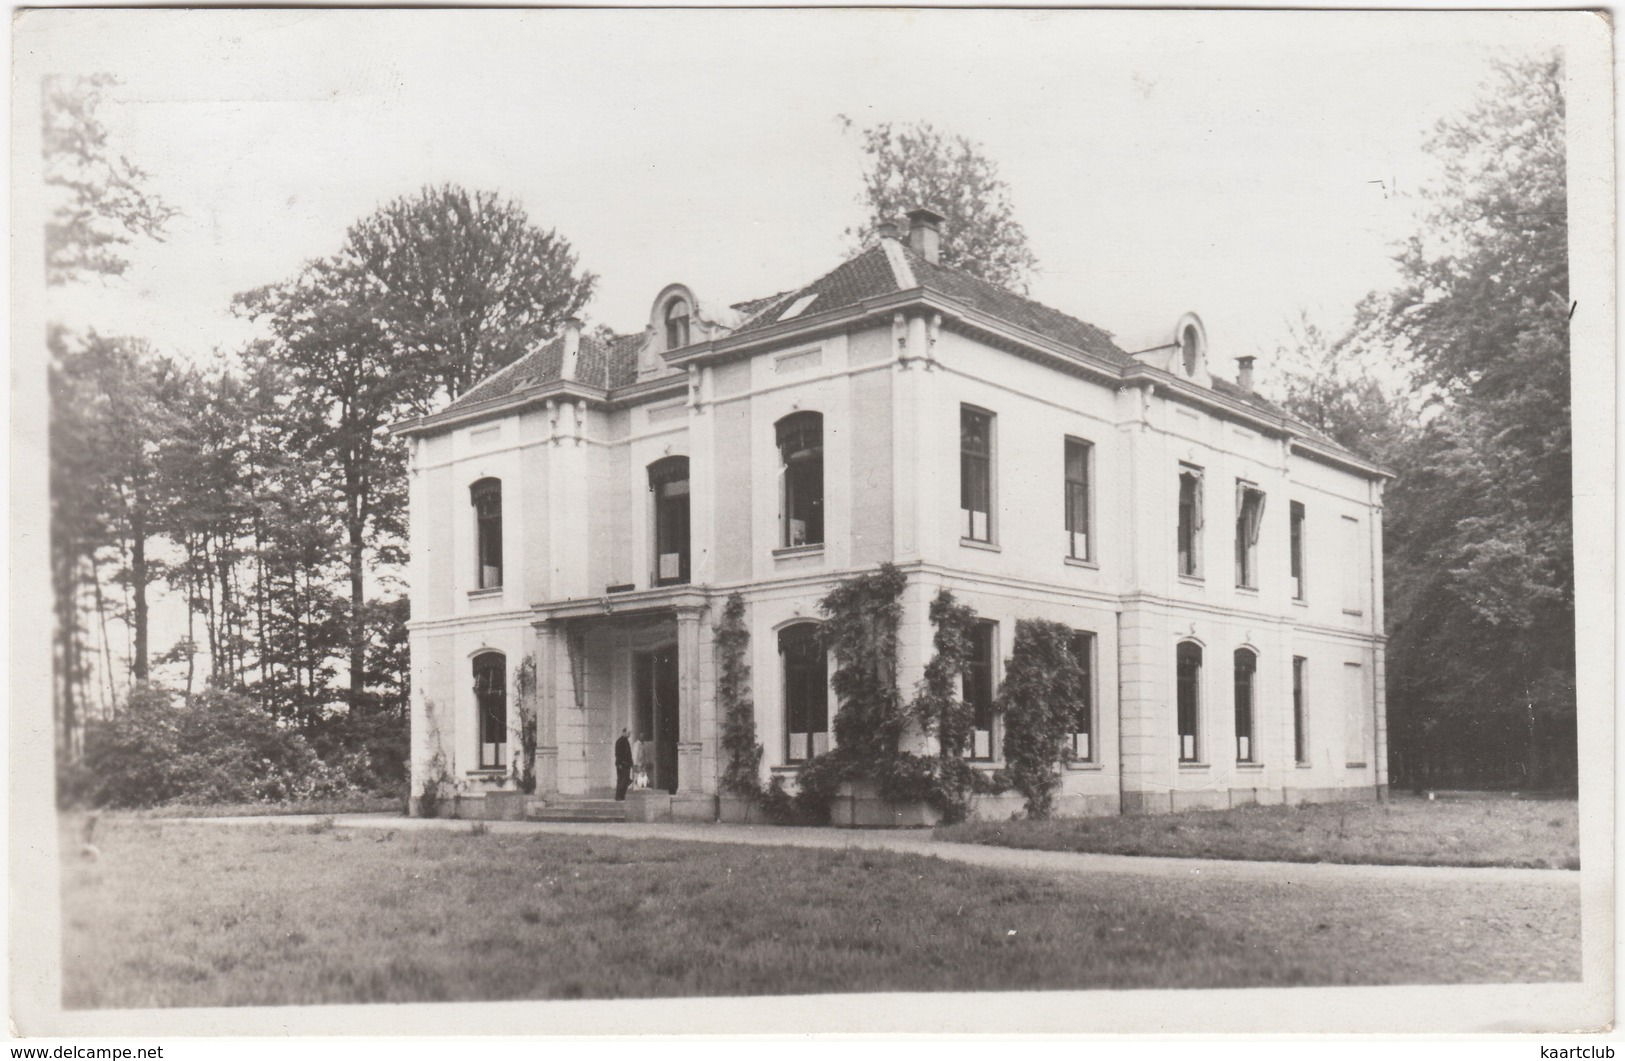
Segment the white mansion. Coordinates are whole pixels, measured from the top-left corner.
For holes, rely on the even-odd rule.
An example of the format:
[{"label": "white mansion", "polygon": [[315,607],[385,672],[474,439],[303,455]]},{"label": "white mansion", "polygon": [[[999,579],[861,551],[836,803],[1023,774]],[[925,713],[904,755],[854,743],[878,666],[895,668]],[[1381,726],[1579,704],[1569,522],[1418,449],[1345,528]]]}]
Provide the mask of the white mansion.
[{"label": "white mansion", "polygon": [[1063,621],[1092,680],[1092,697],[1076,706],[1074,749],[1056,804],[1058,814],[1137,812],[1283,801],[1371,798],[1386,789],[1381,554],[1382,469],[1342,449],[1252,392],[1248,357],[1235,384],[1212,375],[1203,322],[1187,313],[1150,349],[1122,350],[1106,332],[937,262],[940,216],[918,209],[905,238],[890,234],[805,288],[712,311],[681,283],[658,292],[645,331],[600,342],[571,326],[437,413],[397,427],[411,442],[411,620],[413,797],[442,770],[468,798],[497,788],[519,754],[517,701],[535,705],[537,799],[607,795],[615,783],[612,745],[624,726],[649,750],[654,787],[670,792],[674,816],[714,818],[721,761],[714,630],[725,597],[739,591],[746,602],[758,737],[766,749],[762,771],[792,779],[799,763],[829,746],[836,707],[816,632],[819,600],[841,577],[891,561],[907,576],[898,684],[910,696],[932,650],[928,603],[945,586],[980,616],[964,693],[977,714],[973,758],[993,770],[1002,757],[995,695],[1018,618]]}]

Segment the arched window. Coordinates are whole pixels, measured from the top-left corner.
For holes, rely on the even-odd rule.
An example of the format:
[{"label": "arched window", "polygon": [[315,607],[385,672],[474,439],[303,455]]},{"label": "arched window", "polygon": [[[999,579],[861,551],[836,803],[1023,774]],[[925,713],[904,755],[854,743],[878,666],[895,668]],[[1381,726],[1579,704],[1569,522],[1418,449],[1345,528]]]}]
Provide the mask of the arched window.
[{"label": "arched window", "polygon": [[1253,762],[1255,757],[1254,740],[1255,717],[1254,712],[1255,678],[1257,667],[1257,658],[1254,652],[1244,647],[1234,652],[1234,680],[1236,748],[1237,762]]},{"label": "arched window", "polygon": [[783,684],[787,762],[804,761],[828,750],[829,726],[827,658],[816,623],[796,623],[780,631],[778,638]]},{"label": "arched window", "polygon": [[819,544],[824,542],[822,415],[816,412],[798,412],[781,419],[776,425],[776,438],[781,457],[781,546],[788,547]]},{"label": "arched window", "polygon": [[505,672],[505,657],[500,653],[490,652],[477,655],[473,662],[474,691],[477,705],[479,750],[478,764],[481,769],[502,768],[506,763],[507,714]]},{"label": "arched window", "polygon": [[665,314],[666,344],[667,350],[674,350],[688,345],[690,341],[690,319],[689,306],[685,300],[678,298],[668,303]]},{"label": "arched window", "polygon": [[1179,740],[1179,760],[1183,762],[1199,762],[1200,750],[1200,699],[1202,664],[1202,648],[1193,642],[1181,642],[1177,648],[1177,721]]},{"label": "arched window", "polygon": [[654,531],[656,562],[656,585],[686,584],[690,577],[690,540],[689,461],[686,456],[673,456],[654,462],[648,470],[651,491],[654,496]]},{"label": "arched window", "polygon": [[471,500],[476,513],[477,533],[477,561],[476,586],[480,589],[499,588],[503,583],[503,544],[501,483],[499,479],[485,478],[471,485]]},{"label": "arched window", "polygon": [[1195,326],[1191,325],[1186,327],[1181,335],[1180,342],[1182,365],[1186,376],[1193,376],[1196,372],[1199,361],[1199,334]]}]

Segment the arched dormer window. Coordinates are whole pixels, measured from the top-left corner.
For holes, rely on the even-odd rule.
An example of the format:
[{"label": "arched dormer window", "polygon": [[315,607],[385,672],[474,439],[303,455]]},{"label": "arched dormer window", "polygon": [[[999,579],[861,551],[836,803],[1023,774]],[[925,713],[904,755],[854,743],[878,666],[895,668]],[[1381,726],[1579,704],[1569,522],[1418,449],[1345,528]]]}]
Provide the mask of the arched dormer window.
[{"label": "arched dormer window", "polygon": [[495,589],[503,585],[503,540],[501,480],[487,477],[471,485],[471,499],[476,515],[476,545],[477,557],[476,588],[481,589]]},{"label": "arched dormer window", "polygon": [[650,487],[654,500],[654,534],[656,569],[655,585],[686,584],[690,578],[690,542],[689,459],[685,456],[671,456],[655,462],[648,467]]},{"label": "arched dormer window", "polygon": [[498,652],[487,652],[476,656],[473,661],[473,676],[477,715],[479,748],[478,765],[481,769],[502,768],[506,763],[507,712],[506,707],[505,656]]},{"label": "arched dormer window", "polygon": [[780,453],[781,503],[781,546],[788,547],[822,544],[824,540],[823,504],[824,496],[822,416],[818,412],[803,411],[786,416],[775,424],[776,441]]},{"label": "arched dormer window", "polygon": [[828,683],[827,658],[816,623],[803,622],[786,627],[779,632],[778,639],[783,685],[787,763],[804,761],[828,750],[829,736]]},{"label": "arched dormer window", "polygon": [[670,301],[667,305],[664,318],[665,324],[666,350],[673,350],[689,345],[690,339],[690,309],[686,300],[677,298]]}]

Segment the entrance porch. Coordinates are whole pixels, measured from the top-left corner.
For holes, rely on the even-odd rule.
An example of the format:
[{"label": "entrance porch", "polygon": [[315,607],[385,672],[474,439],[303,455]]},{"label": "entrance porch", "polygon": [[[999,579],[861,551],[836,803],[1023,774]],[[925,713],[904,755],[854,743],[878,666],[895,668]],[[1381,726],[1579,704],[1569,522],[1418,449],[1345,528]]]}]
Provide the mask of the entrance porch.
[{"label": "entrance porch", "polygon": [[538,672],[537,797],[544,800],[614,797],[616,784],[614,746],[623,729],[629,731],[635,759],[634,778],[646,772],[649,788],[634,790],[636,803],[669,803],[672,817],[713,820],[716,812],[717,762],[713,651],[707,597],[684,586],[587,601],[562,602],[539,607],[533,625]]}]

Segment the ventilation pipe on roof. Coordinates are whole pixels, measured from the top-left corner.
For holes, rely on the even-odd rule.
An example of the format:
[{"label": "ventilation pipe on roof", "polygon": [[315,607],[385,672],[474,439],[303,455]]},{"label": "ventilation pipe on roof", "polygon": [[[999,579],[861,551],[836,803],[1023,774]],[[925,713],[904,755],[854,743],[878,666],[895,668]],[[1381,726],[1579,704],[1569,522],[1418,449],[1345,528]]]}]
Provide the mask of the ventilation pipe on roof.
[{"label": "ventilation pipe on roof", "polygon": [[877,234],[881,239],[899,239],[899,227],[894,221],[884,220],[877,225]]},{"label": "ventilation pipe on roof", "polygon": [[907,216],[910,223],[909,240],[912,249],[929,263],[938,265],[940,254],[941,224],[945,219],[940,213],[925,207],[919,207],[908,212]]},{"label": "ventilation pipe on roof", "polygon": [[575,316],[567,317],[564,323],[561,374],[563,380],[576,380],[579,357],[582,320]]},{"label": "ventilation pipe on roof", "polygon": [[1255,357],[1251,356],[1242,356],[1236,358],[1238,365],[1237,383],[1243,389],[1250,392],[1254,389],[1253,373]]}]

